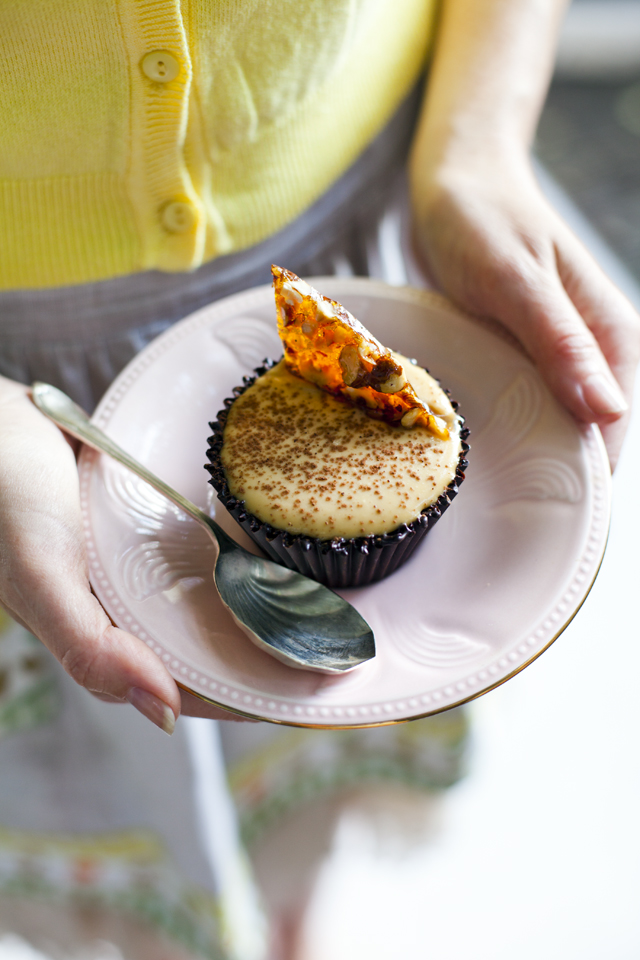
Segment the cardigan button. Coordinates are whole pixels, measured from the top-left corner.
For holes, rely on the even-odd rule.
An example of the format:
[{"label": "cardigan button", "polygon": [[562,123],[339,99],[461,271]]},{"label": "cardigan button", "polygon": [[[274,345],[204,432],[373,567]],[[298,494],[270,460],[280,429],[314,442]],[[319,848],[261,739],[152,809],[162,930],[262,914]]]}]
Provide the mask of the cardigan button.
[{"label": "cardigan button", "polygon": [[165,205],[161,211],[161,220],[162,224],[167,231],[171,233],[186,233],[194,227],[197,219],[195,210],[189,202],[174,201]]},{"label": "cardigan button", "polygon": [[167,83],[175,79],[180,71],[180,65],[178,61],[172,54],[167,51],[161,50],[156,50],[146,54],[141,62],[141,67],[143,72],[150,80],[162,83]]}]

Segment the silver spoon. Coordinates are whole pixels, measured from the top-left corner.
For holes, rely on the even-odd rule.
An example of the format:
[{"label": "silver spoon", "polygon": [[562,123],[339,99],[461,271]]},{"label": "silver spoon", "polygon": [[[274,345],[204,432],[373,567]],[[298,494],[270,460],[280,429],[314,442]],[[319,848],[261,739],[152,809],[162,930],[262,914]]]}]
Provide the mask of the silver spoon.
[{"label": "silver spoon", "polygon": [[157,477],[122,449],[89,420],[88,416],[63,392],[48,384],[37,382],[32,385],[33,401],[39,409],[65,431],[93,448],[109,455],[147,482],[201,525],[219,547],[212,576],[221,599],[238,625],[257,646],[291,667],[331,674],[342,674],[375,656],[375,638],[368,624],[350,604],[328,588],[296,572],[250,553],[236,543],[212,518]]}]

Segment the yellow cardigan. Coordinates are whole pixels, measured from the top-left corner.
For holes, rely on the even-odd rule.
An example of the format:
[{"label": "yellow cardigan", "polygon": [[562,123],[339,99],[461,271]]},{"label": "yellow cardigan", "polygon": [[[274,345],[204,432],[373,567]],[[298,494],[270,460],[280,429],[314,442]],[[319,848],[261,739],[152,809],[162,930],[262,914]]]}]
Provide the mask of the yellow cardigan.
[{"label": "yellow cardigan", "polygon": [[282,227],[315,200],[344,171],[379,130],[414,83],[424,63],[432,31],[435,0],[1,0],[0,19],[0,289],[45,287],[86,282],[153,268],[169,271],[191,270],[214,257],[250,246]]}]

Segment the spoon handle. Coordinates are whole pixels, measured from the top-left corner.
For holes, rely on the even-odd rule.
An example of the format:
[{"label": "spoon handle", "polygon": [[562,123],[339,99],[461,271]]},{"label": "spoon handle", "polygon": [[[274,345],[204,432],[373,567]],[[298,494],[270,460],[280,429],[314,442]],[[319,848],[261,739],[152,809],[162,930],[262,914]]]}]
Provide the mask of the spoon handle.
[{"label": "spoon handle", "polygon": [[148,483],[168,499],[215,535],[222,547],[233,546],[238,548],[234,541],[206,513],[159,478],[120,447],[99,428],[90,421],[86,413],[59,389],[41,382],[35,382],[32,386],[32,394],[33,400],[38,409],[65,431],[89,446],[112,457]]}]

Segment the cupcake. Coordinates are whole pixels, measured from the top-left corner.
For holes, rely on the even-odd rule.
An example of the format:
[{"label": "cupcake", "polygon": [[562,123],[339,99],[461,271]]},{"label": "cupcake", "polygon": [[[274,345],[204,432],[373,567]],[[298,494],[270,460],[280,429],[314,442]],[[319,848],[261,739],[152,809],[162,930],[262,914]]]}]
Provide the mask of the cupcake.
[{"label": "cupcake", "polygon": [[210,480],[228,511],[270,558],[332,587],[360,586],[387,576],[409,557],[457,494],[467,463],[467,435],[456,405],[428,372],[409,359],[384,347],[339,304],[322,296],[292,273],[273,267],[279,329],[286,355],[277,363],[268,360],[237,388],[213,424],[208,449]]}]

